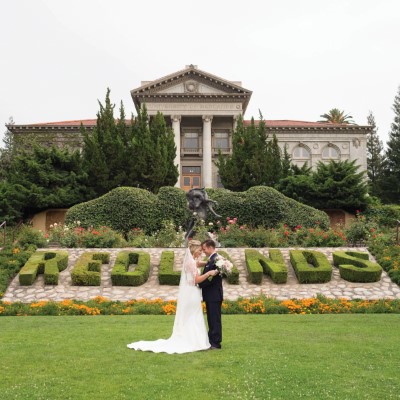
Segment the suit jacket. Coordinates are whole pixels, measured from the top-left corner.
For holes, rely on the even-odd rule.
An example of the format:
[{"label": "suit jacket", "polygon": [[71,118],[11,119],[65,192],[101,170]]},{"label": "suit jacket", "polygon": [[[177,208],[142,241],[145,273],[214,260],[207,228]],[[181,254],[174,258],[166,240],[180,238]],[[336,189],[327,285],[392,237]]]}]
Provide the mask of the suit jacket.
[{"label": "suit jacket", "polygon": [[[199,286],[202,290],[202,294],[204,302],[218,302],[223,301],[222,277],[218,274],[219,275],[213,276],[211,280],[207,279],[199,284]],[[217,257],[217,253],[214,253],[210,258],[204,268],[203,274],[208,272],[208,271],[217,269],[215,264],[215,260]]]}]

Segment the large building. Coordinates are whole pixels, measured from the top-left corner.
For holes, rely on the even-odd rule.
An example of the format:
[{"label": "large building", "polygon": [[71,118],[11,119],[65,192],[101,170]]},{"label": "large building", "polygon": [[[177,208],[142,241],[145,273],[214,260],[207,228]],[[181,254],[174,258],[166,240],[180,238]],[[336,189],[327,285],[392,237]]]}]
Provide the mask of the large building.
[{"label": "large building", "polygon": [[[145,103],[150,117],[160,111],[173,128],[177,150],[176,163],[179,167],[180,176],[177,185],[187,190],[193,187],[221,187],[217,168],[214,163],[219,150],[228,155],[232,148],[232,134],[238,117],[245,114],[252,92],[242,87],[241,82],[227,80],[203,71],[190,64],[185,69],[152,81],[143,81],[138,88],[131,90],[131,95],[137,111]],[[307,162],[309,166],[315,167],[318,161],[339,160],[357,160],[361,170],[366,170],[366,136],[372,127],[352,124],[339,124],[285,120],[266,120],[266,127],[271,136],[275,132],[282,150],[285,145],[294,162],[300,166]],[[67,144],[74,147],[81,145],[80,124],[91,130],[96,124],[96,119],[23,125],[12,125],[8,127],[17,135],[28,134],[38,137],[44,143]]]}]

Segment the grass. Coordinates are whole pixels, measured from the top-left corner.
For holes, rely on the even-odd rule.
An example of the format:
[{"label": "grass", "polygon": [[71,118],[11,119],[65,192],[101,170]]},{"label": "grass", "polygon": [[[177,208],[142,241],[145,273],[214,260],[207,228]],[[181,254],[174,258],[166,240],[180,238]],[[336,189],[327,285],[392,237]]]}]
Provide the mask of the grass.
[{"label": "grass", "polygon": [[399,315],[362,314],[356,315],[223,315],[224,342],[222,351],[209,351],[180,355],[155,354],[127,349],[125,344],[142,339],[150,340],[170,336],[174,316],[18,317],[0,317],[0,396],[2,400],[15,399],[77,400],[84,399],[108,400],[133,399],[286,399],[398,399],[400,388],[398,372],[400,366]]}]

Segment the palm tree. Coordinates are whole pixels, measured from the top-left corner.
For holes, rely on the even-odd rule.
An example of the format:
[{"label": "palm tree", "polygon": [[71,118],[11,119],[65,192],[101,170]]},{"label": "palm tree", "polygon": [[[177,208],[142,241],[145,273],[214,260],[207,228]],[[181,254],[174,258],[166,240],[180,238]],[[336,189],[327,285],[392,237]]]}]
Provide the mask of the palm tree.
[{"label": "palm tree", "polygon": [[318,122],[329,122],[335,124],[354,124],[354,122],[352,119],[353,117],[347,114],[344,114],[344,111],[341,111],[337,108],[333,108],[327,113],[319,116],[326,119]]}]

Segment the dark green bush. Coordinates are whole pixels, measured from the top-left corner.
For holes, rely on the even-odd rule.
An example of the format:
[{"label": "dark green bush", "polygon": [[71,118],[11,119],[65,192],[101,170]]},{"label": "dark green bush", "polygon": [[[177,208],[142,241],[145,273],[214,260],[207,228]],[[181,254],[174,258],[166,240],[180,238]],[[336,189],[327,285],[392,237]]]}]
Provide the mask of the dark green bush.
[{"label": "dark green bush", "polygon": [[44,274],[44,283],[50,285],[57,285],[58,283],[59,272],[65,270],[68,264],[68,252],[64,251],[38,251],[32,255],[21,270],[19,274],[19,281],[21,285],[32,285],[38,274]]},{"label": "dark green bush", "polygon": [[160,285],[179,285],[180,281],[181,271],[173,271],[174,263],[174,251],[163,251],[161,255],[160,263],[159,276],[159,281]]},{"label": "dark green bush", "polygon": [[365,210],[365,214],[367,218],[372,220],[381,226],[390,227],[395,227],[397,223],[397,220],[400,220],[400,205],[390,204],[392,205],[368,205],[367,209]]},{"label": "dark green bush", "polygon": [[[176,227],[185,226],[190,216],[186,203],[185,193],[182,189],[171,187],[161,188],[157,195],[142,189],[127,187],[119,187],[94,200],[79,204],[69,209],[66,216],[66,223],[70,224],[78,220],[83,227],[95,226],[93,227],[107,226],[115,230],[126,233],[138,227],[147,233],[152,233],[159,229],[163,220],[172,220]],[[251,188],[247,192],[237,193],[222,189],[206,189],[210,197],[218,203],[214,210],[224,218],[230,217],[237,217],[240,223],[255,227],[259,226],[274,227],[281,223],[285,223],[292,227],[300,225],[307,227],[313,227],[317,221],[322,228],[329,228],[329,219],[326,213],[304,205],[286,197],[272,188],[260,186]],[[215,221],[216,217],[209,213],[209,222]]]},{"label": "dark green bush", "polygon": [[376,282],[380,280],[382,272],[382,268],[379,264],[369,261],[369,257],[368,253],[346,251],[348,252],[341,251],[333,252],[333,259],[334,265],[339,267],[341,278],[351,282]]},{"label": "dark green bush", "polygon": [[299,283],[321,283],[331,281],[332,267],[326,256],[322,252],[307,250],[290,250],[290,260],[296,274]]},{"label": "dark green bush", "polygon": [[248,272],[248,281],[252,283],[259,284],[262,282],[263,271],[263,267],[259,261],[259,257],[261,254],[256,250],[249,249],[245,249],[245,257],[246,265]]},{"label": "dark green bush", "polygon": [[[140,252],[122,251],[118,253],[111,275],[111,279],[114,286],[139,286],[145,283],[149,277],[150,269],[150,254],[145,252]],[[133,264],[137,264],[134,271],[128,271],[129,265]]]},{"label": "dark green bush", "polygon": [[101,265],[109,263],[110,253],[85,252],[80,256],[76,262],[71,274],[72,281],[72,285],[85,286],[99,286],[101,282]]},{"label": "dark green bush", "polygon": [[219,254],[226,259],[230,261],[233,265],[232,271],[231,272],[227,277],[227,279],[228,283],[233,284],[239,284],[239,271],[234,262],[227,252],[223,251],[218,251],[218,255]]}]

